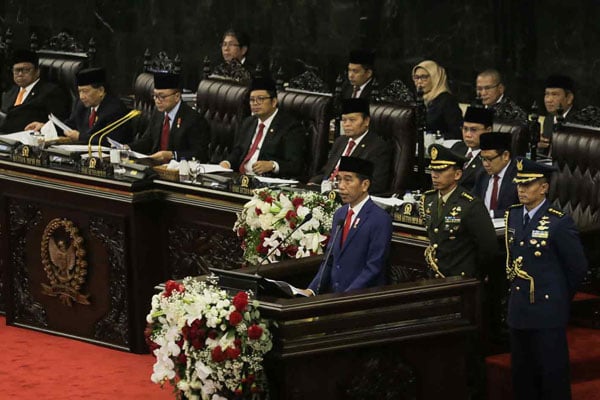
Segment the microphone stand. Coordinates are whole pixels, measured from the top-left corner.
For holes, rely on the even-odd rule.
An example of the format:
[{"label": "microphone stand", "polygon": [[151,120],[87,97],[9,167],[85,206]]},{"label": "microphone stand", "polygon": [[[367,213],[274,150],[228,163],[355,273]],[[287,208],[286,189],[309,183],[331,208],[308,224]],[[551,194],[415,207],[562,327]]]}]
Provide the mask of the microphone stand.
[{"label": "microphone stand", "polygon": [[260,260],[259,264],[255,272],[255,276],[259,276],[259,271],[264,262],[276,251],[297,231],[305,224],[312,219],[312,214],[310,213],[305,216],[303,221],[294,229],[287,235],[284,238],[281,242],[264,256]]},{"label": "microphone stand", "polygon": [[327,268],[328,262],[332,252],[333,248],[336,244],[336,239],[345,221],[344,219],[340,219],[337,225],[336,230],[332,239],[331,244],[324,259],[323,269],[318,283],[315,295],[320,294],[321,289],[325,275],[329,273],[330,268]]},{"label": "microphone stand", "polygon": [[[99,135],[104,136],[104,134],[111,132],[129,120],[141,114],[141,111],[137,110],[133,110],[129,112],[129,113],[115,121],[114,121],[98,131],[91,135],[88,141],[88,152],[90,159],[92,156],[92,142],[93,138]],[[99,154],[101,157],[101,141],[99,141]]]}]

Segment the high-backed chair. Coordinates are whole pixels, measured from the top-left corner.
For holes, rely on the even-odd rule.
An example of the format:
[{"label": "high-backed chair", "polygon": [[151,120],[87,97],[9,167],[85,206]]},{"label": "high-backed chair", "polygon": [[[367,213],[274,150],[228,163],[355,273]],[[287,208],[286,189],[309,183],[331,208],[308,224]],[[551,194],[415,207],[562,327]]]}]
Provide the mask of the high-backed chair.
[{"label": "high-backed chair", "polygon": [[43,46],[39,47],[37,35],[33,34],[30,41],[30,47],[32,51],[37,51],[39,56],[40,72],[43,79],[57,84],[67,91],[70,95],[71,99],[71,105],[74,105],[78,98],[75,78],[78,71],[87,67],[92,66],[96,51],[94,38],[90,39],[87,51],[73,37],[66,33],[62,32],[48,40]]},{"label": "high-backed chair", "polygon": [[596,281],[600,282],[600,230],[600,128],[587,127],[571,124],[566,124],[553,134],[552,155],[554,162],[558,169],[558,173],[555,173],[551,183],[549,198],[556,206],[571,215],[579,228],[593,276]]},{"label": "high-backed chair", "polygon": [[415,163],[416,130],[415,107],[406,105],[372,102],[370,108],[371,119],[370,128],[371,129],[390,143],[393,148],[391,171],[390,193],[404,193],[405,190],[410,188],[410,179]]}]

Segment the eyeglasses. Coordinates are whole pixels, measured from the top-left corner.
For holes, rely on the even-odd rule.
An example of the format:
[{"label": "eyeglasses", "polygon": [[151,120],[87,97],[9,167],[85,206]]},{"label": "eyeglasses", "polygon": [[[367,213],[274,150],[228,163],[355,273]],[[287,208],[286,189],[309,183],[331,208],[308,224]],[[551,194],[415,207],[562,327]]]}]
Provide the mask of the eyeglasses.
[{"label": "eyeglasses", "polygon": [[499,83],[498,83],[494,85],[482,86],[477,86],[476,89],[477,92],[488,91],[493,89],[499,86],[501,84]]},{"label": "eyeglasses", "polygon": [[472,133],[476,133],[483,130],[484,128],[477,127],[473,127],[463,126],[462,128],[462,132],[467,133],[467,132]]},{"label": "eyeglasses", "polygon": [[178,93],[176,92],[169,94],[153,94],[152,96],[154,100],[164,101],[167,98],[176,94]]},{"label": "eyeglasses", "polygon": [[251,104],[255,104],[259,105],[263,103],[266,99],[270,99],[273,97],[269,96],[258,96],[254,97],[250,97],[249,99],[249,103]]},{"label": "eyeglasses", "polygon": [[424,81],[429,79],[430,77],[430,75],[424,74],[422,75],[413,75],[413,77],[412,77],[414,81]]},{"label": "eyeglasses", "polygon": [[240,45],[239,43],[227,42],[221,42],[220,45],[223,48],[236,47],[240,47]]},{"label": "eyeglasses", "polygon": [[496,156],[488,158],[489,157],[484,157],[480,155],[479,158],[480,158],[482,162],[486,163],[490,163],[494,160],[502,155],[503,154],[497,154]]},{"label": "eyeglasses", "polygon": [[13,70],[12,71],[14,75],[23,74],[28,74],[34,69],[31,67],[23,67],[21,68],[13,68]]}]

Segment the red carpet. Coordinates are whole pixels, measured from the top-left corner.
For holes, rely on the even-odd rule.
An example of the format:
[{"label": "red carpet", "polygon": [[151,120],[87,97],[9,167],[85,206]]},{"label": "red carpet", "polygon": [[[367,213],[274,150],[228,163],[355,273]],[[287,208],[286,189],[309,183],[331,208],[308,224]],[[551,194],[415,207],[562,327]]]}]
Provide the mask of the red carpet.
[{"label": "red carpet", "polygon": [[150,381],[154,359],[151,355],[137,355],[26,329],[6,326],[5,318],[0,316],[0,398],[25,400],[34,399],[77,399],[81,398],[94,399],[174,399],[170,386],[163,389]]},{"label": "red carpet", "polygon": [[[572,400],[600,400],[600,330],[575,327],[569,327],[568,332],[568,337],[571,366]],[[510,354],[499,354],[486,358],[488,389],[488,400],[512,400],[512,393],[510,369]]]}]

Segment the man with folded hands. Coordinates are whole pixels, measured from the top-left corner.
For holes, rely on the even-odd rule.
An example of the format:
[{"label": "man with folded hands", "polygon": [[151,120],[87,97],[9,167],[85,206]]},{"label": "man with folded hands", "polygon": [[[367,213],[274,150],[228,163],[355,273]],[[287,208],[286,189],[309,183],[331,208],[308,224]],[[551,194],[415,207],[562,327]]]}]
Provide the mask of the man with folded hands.
[{"label": "man with folded hands", "polygon": [[131,143],[129,147],[135,151],[151,155],[150,157],[161,163],[165,163],[174,160],[197,158],[201,162],[208,162],[208,146],[210,139],[210,129],[206,120],[197,112],[181,101],[181,82],[179,73],[154,73],[154,91],[153,96],[155,104],[155,108],[147,128],[140,138]]}]

